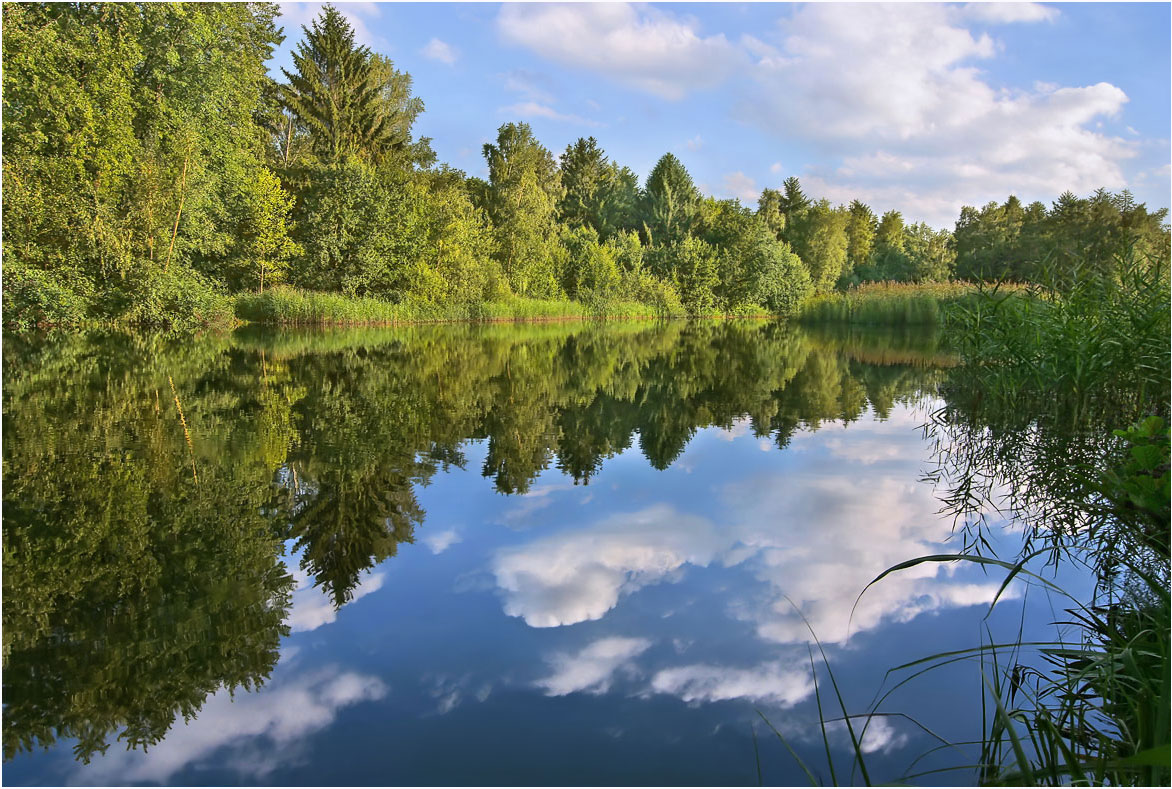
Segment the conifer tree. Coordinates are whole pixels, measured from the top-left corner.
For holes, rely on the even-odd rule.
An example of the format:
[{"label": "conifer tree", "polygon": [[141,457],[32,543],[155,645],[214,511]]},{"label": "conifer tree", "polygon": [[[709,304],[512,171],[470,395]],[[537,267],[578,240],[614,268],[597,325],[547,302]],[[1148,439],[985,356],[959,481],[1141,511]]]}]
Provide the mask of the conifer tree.
[{"label": "conifer tree", "polygon": [[680,161],[672,153],[666,153],[657,163],[648,176],[644,191],[644,227],[651,243],[672,243],[680,241],[688,234],[697,213],[700,197],[690,175]]},{"label": "conifer tree", "polygon": [[281,69],[288,81],[283,97],[284,103],[309,132],[314,152],[325,161],[336,161],[347,153],[363,152],[374,157],[403,142],[396,132],[396,119],[386,112],[382,100],[386,87],[387,69],[377,62],[368,47],[356,45],[352,28],[339,11],[328,4],[310,28],[303,28],[305,40],[299,43],[293,57],[296,73]]}]

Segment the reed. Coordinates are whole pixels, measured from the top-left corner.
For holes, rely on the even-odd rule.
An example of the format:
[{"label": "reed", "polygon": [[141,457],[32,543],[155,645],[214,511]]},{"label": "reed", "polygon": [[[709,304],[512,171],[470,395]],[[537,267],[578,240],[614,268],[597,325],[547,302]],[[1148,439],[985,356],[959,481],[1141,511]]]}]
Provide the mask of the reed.
[{"label": "reed", "polygon": [[896,326],[943,326],[946,311],[950,306],[971,299],[977,291],[977,286],[964,282],[944,283],[919,283],[878,282],[864,284],[844,292],[829,293],[816,296],[804,305],[798,319],[807,323],[839,323]]},{"label": "reed", "polygon": [[636,302],[616,300],[585,303],[567,300],[547,300],[516,297],[501,301],[461,304],[441,304],[412,300],[394,303],[372,298],[302,290],[279,285],[261,294],[243,294],[236,297],[235,312],[237,318],[257,323],[283,325],[394,325],[416,323],[469,321],[473,322],[653,318],[673,317],[657,307]]}]

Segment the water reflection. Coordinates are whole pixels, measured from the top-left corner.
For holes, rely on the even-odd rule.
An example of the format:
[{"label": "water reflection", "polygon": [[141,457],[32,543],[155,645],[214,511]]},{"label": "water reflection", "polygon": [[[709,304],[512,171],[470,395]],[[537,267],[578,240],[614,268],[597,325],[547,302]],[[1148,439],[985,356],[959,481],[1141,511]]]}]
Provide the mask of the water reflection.
[{"label": "water reflection", "polygon": [[[800,457],[811,429],[840,430],[870,410],[880,419],[851,428],[876,431],[872,441],[826,442],[822,453],[772,473],[749,474],[724,486],[702,512],[659,500],[491,551],[489,569],[505,612],[538,629],[598,620],[635,591],[677,580],[688,567],[743,567],[760,589],[730,604],[733,616],[775,644],[805,643],[804,627],[784,598],[799,602],[824,641],[844,641],[854,595],[880,568],[918,553],[940,536],[930,492],[909,478],[904,467],[881,470],[917,440],[910,424],[880,421],[935,390],[950,359],[929,340],[806,333],[767,323],[451,327],[274,334],[252,330],[194,340],[112,332],[6,339],[4,346],[4,757],[67,738],[84,761],[119,739],[132,749],[160,743],[178,718],[200,718],[167,739],[138,773],[103,760],[123,780],[161,780],[182,753],[211,752],[223,736],[263,734],[278,744],[328,723],[333,709],[386,693],[379,679],[347,672],[282,680],[274,672],[282,637],[334,622],[338,608],[382,587],[400,545],[419,538],[436,557],[472,536],[468,528],[444,524],[427,534],[419,492],[444,471],[467,467],[470,447],[484,445],[481,474],[515,502],[498,520],[511,527],[562,516],[557,497],[598,478],[608,461],[634,446],[653,470],[692,463],[688,444],[701,429],[717,427]],[[809,672],[777,658],[737,667],[706,661],[638,668],[653,643],[641,633],[626,633],[546,656],[547,673],[534,682],[548,696],[603,692],[618,678],[641,678],[638,692],[696,702],[742,698],[789,706],[810,694]],[[863,600],[851,624],[855,631],[926,611],[988,600],[993,590],[981,583],[933,584],[937,569],[902,577]],[[830,477],[827,468],[854,462],[877,467],[863,480]],[[274,675],[272,693],[225,707],[233,689],[252,689]],[[295,703],[307,712],[282,724],[280,709]],[[565,484],[537,482],[550,467],[564,474]],[[439,683],[440,706],[464,691]]]}]

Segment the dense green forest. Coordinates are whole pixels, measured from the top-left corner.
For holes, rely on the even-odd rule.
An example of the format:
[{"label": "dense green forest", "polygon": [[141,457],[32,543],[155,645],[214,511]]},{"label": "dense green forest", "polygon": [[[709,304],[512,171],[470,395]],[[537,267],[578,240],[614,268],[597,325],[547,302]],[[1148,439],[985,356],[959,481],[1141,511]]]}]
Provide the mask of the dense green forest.
[{"label": "dense green forest", "polygon": [[[427,139],[412,130],[425,105],[412,93],[412,79],[385,57],[357,44],[344,17],[328,5],[296,44],[292,69],[274,80],[265,67],[283,37],[275,4],[11,4],[3,6],[3,139],[4,317],[6,324],[104,322],[189,325],[224,322],[241,313],[238,294],[251,293],[247,314],[279,320],[295,289],[398,306],[394,314],[360,309],[358,316],[490,317],[529,314],[794,314],[810,296],[870,281],[1014,280],[1078,276],[1089,267],[1108,271],[1129,248],[1145,260],[1168,261],[1167,210],[1150,211],[1126,192],[1060,197],[1051,207],[1010,197],[1003,203],[963,209],[952,232],[905,222],[897,210],[880,213],[857,200],[844,207],[808,197],[795,176],[762,193],[757,208],[701,195],[681,160],[668,152],[641,185],[635,172],[609,159],[595,138],[577,139],[557,157],[522,123],[505,123],[484,150],[487,181],[440,164]],[[256,302],[276,287],[276,302]]]}]

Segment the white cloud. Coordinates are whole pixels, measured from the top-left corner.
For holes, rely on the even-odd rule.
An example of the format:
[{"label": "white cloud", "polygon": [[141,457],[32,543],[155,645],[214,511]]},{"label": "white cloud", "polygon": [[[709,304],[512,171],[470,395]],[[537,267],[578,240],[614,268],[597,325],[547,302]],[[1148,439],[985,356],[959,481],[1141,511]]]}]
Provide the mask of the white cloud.
[{"label": "white cloud", "polygon": [[[907,621],[924,613],[990,603],[999,588],[998,578],[980,584],[952,578],[956,566],[929,563],[889,576],[858,598],[864,587],[882,571],[909,558],[943,552],[952,532],[951,521],[938,515],[939,503],[929,485],[916,481],[924,455],[916,414],[905,406],[895,406],[888,421],[860,420],[832,438],[831,457],[811,460],[783,474],[764,474],[728,485],[722,493],[730,518],[744,543],[757,549],[745,566],[771,590],[762,604],[738,615],[756,623],[759,636],[780,643],[800,643],[810,639],[809,629],[790,601],[797,605],[822,643],[844,643],[850,634],[872,629],[885,620]],[[825,434],[797,433],[790,446],[799,450],[804,443],[825,444]],[[894,449],[894,456],[876,449],[883,444]]]},{"label": "white cloud", "polygon": [[962,9],[963,15],[977,21],[993,23],[1010,23],[1052,21],[1058,17],[1059,11],[1053,7],[1031,2],[976,2],[966,4]]},{"label": "white cloud", "polygon": [[742,418],[734,421],[730,429],[721,429],[715,433],[717,439],[722,441],[731,442],[736,439],[750,434],[752,427],[751,420],[747,418]]},{"label": "white cloud", "polygon": [[516,528],[524,524],[533,514],[549,507],[555,502],[554,494],[559,492],[572,490],[575,486],[571,484],[548,483],[535,485],[522,495],[511,497],[510,501],[516,502],[503,514],[498,522],[502,525]]},{"label": "white cloud", "polygon": [[995,39],[965,27],[976,18],[1007,23],[1047,19],[1055,12],[1043,6],[986,4],[961,8],[936,4],[806,4],[781,24],[780,47],[760,53],[754,72],[756,86],[745,99],[741,114],[759,125],[828,145],[843,156],[841,168],[815,168],[801,177],[809,192],[841,203],[856,197],[940,225],[951,225],[962,203],[978,204],[1015,193],[1024,199],[1049,198],[1067,189],[1080,192],[1124,186],[1121,162],[1134,153],[1132,144],[1090,128],[1096,120],[1117,115],[1128,99],[1122,90],[1108,83],[1071,87],[1036,85],[1031,90],[1008,90],[994,84],[974,64],[997,56]]},{"label": "white cloud", "polygon": [[448,529],[443,531],[430,534],[422,538],[422,542],[435,554],[439,554],[443,552],[453,545],[462,541],[462,537],[457,533],[455,529]]},{"label": "white cloud", "polygon": [[[296,584],[292,597],[291,608],[286,621],[292,632],[310,631],[337,620],[338,611],[330,598],[319,589],[313,586],[312,580],[306,572],[297,566],[289,570]],[[347,605],[380,589],[385,578],[385,573],[379,572],[363,576],[352,592],[352,596]]]},{"label": "white cloud", "polygon": [[768,703],[788,707],[798,703],[813,693],[813,684],[809,670],[785,668],[780,662],[770,662],[748,669],[701,664],[664,669],[654,674],[649,687],[652,692],[674,695],[686,702],[708,702],[743,699],[758,703]]},{"label": "white cloud", "polygon": [[739,199],[746,204],[754,206],[761,192],[754,179],[740,171],[724,174],[721,190],[723,196]]},{"label": "white cloud", "polygon": [[686,564],[707,565],[727,541],[706,519],[680,513],[666,505],[657,505],[638,512],[611,516],[592,526],[549,536],[519,547],[505,549],[497,554],[492,565],[498,588],[504,593],[506,614],[522,617],[532,627],[551,627],[598,619],[617,604],[621,595],[667,579]]},{"label": "white cloud", "polygon": [[981,3],[961,6],[923,3],[877,4],[810,3],[781,19],[776,35],[744,36],[734,43],[721,34],[703,35],[696,21],[652,7],[623,4],[505,5],[497,21],[504,37],[558,63],[589,70],[669,99],[680,99],[692,89],[717,87],[737,76],[733,87],[743,93],[738,116],[788,138],[801,137],[842,157],[841,166],[809,168],[801,177],[809,193],[843,203],[856,198],[940,226],[952,226],[962,204],[979,205],[1014,193],[1026,200],[1047,200],[1068,189],[1079,193],[1126,186],[1122,163],[1135,154],[1135,142],[1116,137],[1096,125],[1118,114],[1128,98],[1120,88],[1106,83],[1077,86],[1036,85],[1031,89],[1009,89],[992,81],[979,65],[996,57],[1004,48],[980,27],[1051,21],[1060,13],[1053,7],[1036,3]]},{"label": "white cloud", "polygon": [[[852,717],[852,725],[856,738],[861,736],[860,749],[864,754],[880,752],[889,753],[907,744],[910,738],[906,733],[898,731],[891,723],[889,716]],[[843,721],[837,720],[829,723],[826,728],[843,747],[849,747],[849,734]]]},{"label": "white cloud", "polygon": [[473,690],[473,678],[471,674],[456,678],[441,676],[431,678],[432,686],[430,690],[432,697],[438,700],[436,714],[444,715],[453,710],[470,697],[479,702],[484,702],[491,695],[493,688],[492,684],[487,682],[481,684]]},{"label": "white cloud", "polygon": [[[225,746],[239,751],[257,745],[256,738],[264,738],[272,744],[258,750],[263,754],[278,751],[286,755],[308,736],[329,726],[341,709],[361,702],[381,699],[388,693],[388,687],[377,677],[328,668],[287,678],[278,672],[270,683],[255,692],[231,695],[226,691],[219,691],[208,698],[197,717],[189,722],[175,726],[165,739],[145,752],[112,749],[73,778],[79,782],[102,784],[123,784],[131,782],[169,783],[170,776],[189,765],[205,762]],[[279,764],[275,759],[251,758],[230,759],[233,766],[257,780]]]},{"label": "white cloud", "polygon": [[458,59],[459,55],[458,51],[451,45],[437,38],[433,38],[422,48],[421,53],[426,57],[453,66]]},{"label": "white cloud", "polygon": [[537,102],[529,101],[515,104],[500,108],[499,112],[510,117],[527,118],[539,117],[565,123],[595,127],[601,125],[597,122],[574,114],[564,114],[546,105]]},{"label": "white cloud", "polygon": [[780,174],[783,169],[781,162],[774,162],[769,168],[771,173],[776,174]]},{"label": "white cloud", "polygon": [[685,144],[686,149],[693,152],[698,151],[703,147],[703,141],[701,135],[698,135],[686,141]]},{"label": "white cloud", "polygon": [[693,20],[684,20],[653,7],[636,7],[625,3],[583,3],[579,4],[507,4],[502,7],[498,20],[498,28],[506,40],[527,47],[541,56],[568,66],[583,68],[670,100],[682,99],[689,91],[717,86],[743,63],[745,56],[721,34],[703,37]]},{"label": "white cloud", "polygon": [[[906,621],[925,613],[989,603],[999,587],[997,578],[981,584],[953,577],[957,567],[930,563],[891,576],[869,590],[855,608],[856,598],[869,582],[887,568],[912,557],[941,552],[951,533],[951,521],[938,515],[939,503],[928,485],[917,482],[924,450],[917,424],[921,418],[904,406],[896,406],[887,421],[861,420],[836,437],[830,456],[812,457],[799,467],[740,480],[722,489],[721,523],[682,513],[663,503],[634,513],[612,515],[592,525],[556,533],[497,553],[492,568],[507,614],[521,617],[532,627],[552,627],[599,619],[636,589],[678,578],[688,568],[718,564],[741,567],[762,585],[754,603],[741,605],[731,615],[754,623],[760,638],[779,643],[805,643],[811,636],[789,599],[796,603],[823,643],[844,643],[851,633],[874,628],[884,621]],[[798,433],[790,442],[793,452],[816,440],[820,447],[826,436]]]},{"label": "white cloud", "polygon": [[535,683],[551,696],[560,696],[582,691],[602,693],[607,691],[616,672],[629,664],[631,660],[646,651],[652,644],[649,640],[641,638],[608,637],[597,640],[575,654],[558,653],[547,660],[553,673]]}]

